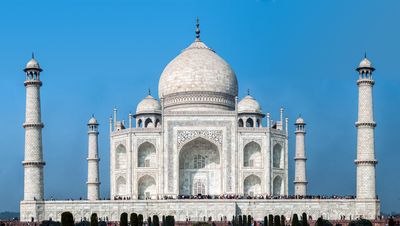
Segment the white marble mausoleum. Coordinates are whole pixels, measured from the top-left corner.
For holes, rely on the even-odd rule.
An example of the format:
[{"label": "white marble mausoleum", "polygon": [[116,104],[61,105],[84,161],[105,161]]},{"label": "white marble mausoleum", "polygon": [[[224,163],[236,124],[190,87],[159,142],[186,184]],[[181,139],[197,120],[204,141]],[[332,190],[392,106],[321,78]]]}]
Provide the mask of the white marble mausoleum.
[{"label": "white marble mausoleum", "polygon": [[[200,31],[197,23],[196,39],[166,66],[160,77],[158,89],[158,99],[149,94],[137,105],[136,112],[120,119],[116,108],[109,121],[110,137],[110,200],[100,200],[100,186],[98,142],[99,129],[97,120],[93,117],[88,122],[88,160],[87,200],[45,200],[43,183],[45,162],[43,161],[41,108],[40,104],[41,68],[33,56],[26,66],[26,119],[25,124],[24,195],[20,208],[22,221],[60,219],[63,212],[70,211],[76,220],[89,219],[92,212],[104,219],[118,221],[121,213],[142,213],[145,217],[155,215],[175,215],[177,220],[184,220],[188,217],[195,220],[211,217],[217,220],[226,215],[229,220],[234,214],[250,214],[257,220],[269,214],[290,216],[295,213],[306,212],[314,218],[322,216],[328,219],[338,219],[342,216],[375,219],[380,213],[380,204],[375,192],[375,169],[374,132],[375,124],[373,116],[372,89],[374,82],[372,78],[373,67],[367,57],[362,60],[358,68],[359,109],[357,125],[357,192],[354,198],[344,197],[321,199],[307,193],[305,133],[305,121],[299,117],[295,123],[295,131],[289,131],[288,120],[284,115],[283,108],[275,110],[278,116],[275,120],[262,109],[258,101],[249,94],[238,100],[238,80],[230,65],[200,39]],[[288,194],[288,162],[295,160],[294,194]],[[295,156],[288,157],[288,134],[294,132],[296,141]]]}]

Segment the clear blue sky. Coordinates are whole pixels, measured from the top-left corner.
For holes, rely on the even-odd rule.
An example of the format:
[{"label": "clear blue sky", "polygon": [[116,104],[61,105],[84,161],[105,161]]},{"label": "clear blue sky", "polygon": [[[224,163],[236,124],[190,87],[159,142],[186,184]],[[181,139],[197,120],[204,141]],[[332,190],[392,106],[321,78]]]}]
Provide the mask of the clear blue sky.
[{"label": "clear blue sky", "polygon": [[237,74],[241,97],[250,89],[253,96],[259,100],[265,112],[271,112],[273,119],[278,119],[279,107],[283,105],[290,120],[290,192],[293,186],[294,121],[300,112],[307,123],[307,144],[309,192],[313,194],[355,194],[355,171],[356,135],[357,91],[355,70],[365,51],[376,68],[374,94],[376,122],[377,183],[377,192],[381,199],[383,212],[400,211],[400,157],[398,133],[400,126],[400,82],[398,68],[400,49],[400,1],[332,0],[299,1],[279,0],[192,0],[170,1],[165,0],[119,1],[104,0],[36,1],[15,1],[0,2],[0,101],[1,105],[0,154],[0,211],[6,210],[17,211],[23,195],[23,167],[24,131],[22,127],[24,120],[25,94],[23,69],[33,50],[44,70],[42,77],[42,119],[44,123],[43,138],[45,162],[45,197],[72,198],[85,197],[87,169],[87,122],[93,112],[100,122],[101,192],[103,197],[109,197],[109,158],[108,119],[114,106],[118,106],[120,118],[127,118],[128,112],[134,112],[139,101],[146,96],[148,87],[156,94],[159,77],[167,63],[194,40],[195,18],[200,16],[202,39],[230,64]]}]

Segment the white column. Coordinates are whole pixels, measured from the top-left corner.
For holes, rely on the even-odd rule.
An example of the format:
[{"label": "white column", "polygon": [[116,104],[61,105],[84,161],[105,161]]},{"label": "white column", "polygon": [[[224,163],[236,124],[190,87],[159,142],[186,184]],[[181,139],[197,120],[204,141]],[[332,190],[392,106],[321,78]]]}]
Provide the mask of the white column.
[{"label": "white column", "polygon": [[99,162],[100,160],[98,154],[98,123],[93,117],[88,124],[88,159],[87,157],[88,164],[88,168],[87,191],[87,200],[100,200],[100,191],[99,168]]},{"label": "white column", "polygon": [[375,178],[375,166],[377,162],[375,158],[374,141],[374,129],[376,125],[373,115],[373,108],[372,89],[375,81],[372,78],[372,73],[374,69],[369,65],[364,65],[360,64],[360,67],[356,69],[359,71],[360,76],[357,82],[358,88],[358,121],[356,122],[357,132],[357,158],[355,161],[357,172],[357,185],[356,189],[357,191],[356,195],[357,199],[376,199]]},{"label": "white column", "polygon": [[45,164],[43,160],[42,139],[42,129],[44,125],[41,121],[40,92],[40,88],[42,84],[40,80],[40,74],[41,70],[38,63],[33,58],[28,64],[26,70],[25,68],[26,78],[24,84],[26,88],[26,107],[25,122],[23,126],[25,130],[25,152],[23,164],[24,168],[24,200],[28,201],[33,200],[44,200],[44,195],[43,168]]},{"label": "white column", "polygon": [[305,153],[305,124],[303,119],[299,118],[298,117],[295,124],[296,128],[295,133],[296,137],[295,158],[294,157],[295,163],[295,170],[294,191],[295,195],[305,196],[307,193],[307,182],[308,184],[306,177],[306,161],[307,159]]}]

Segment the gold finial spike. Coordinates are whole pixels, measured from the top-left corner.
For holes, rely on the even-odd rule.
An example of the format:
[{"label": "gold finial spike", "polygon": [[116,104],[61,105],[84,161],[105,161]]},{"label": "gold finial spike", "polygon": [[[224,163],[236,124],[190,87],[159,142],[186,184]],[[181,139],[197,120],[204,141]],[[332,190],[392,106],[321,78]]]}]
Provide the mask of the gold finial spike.
[{"label": "gold finial spike", "polygon": [[200,30],[199,26],[200,26],[199,22],[199,18],[197,16],[196,23],[196,33],[195,31],[196,35],[196,39],[198,39],[199,41],[200,37]]}]

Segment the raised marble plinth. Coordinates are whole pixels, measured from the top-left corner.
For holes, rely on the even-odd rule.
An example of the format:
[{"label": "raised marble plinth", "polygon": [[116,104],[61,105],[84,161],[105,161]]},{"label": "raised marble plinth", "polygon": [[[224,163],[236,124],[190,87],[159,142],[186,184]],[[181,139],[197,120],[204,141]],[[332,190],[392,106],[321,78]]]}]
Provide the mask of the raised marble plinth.
[{"label": "raised marble plinth", "polygon": [[305,212],[314,219],[322,216],[326,219],[333,220],[338,220],[342,216],[346,216],[346,219],[361,217],[369,219],[376,219],[380,212],[380,200],[335,199],[283,199],[261,200],[213,200],[207,199],[205,200],[111,200],[88,201],[84,200],[70,201],[22,201],[20,207],[20,215],[21,221],[30,221],[32,217],[36,220],[42,221],[50,219],[60,221],[62,213],[68,211],[73,214],[75,221],[79,221],[84,218],[89,219],[92,213],[97,213],[98,217],[112,221],[119,221],[120,215],[124,212],[129,214],[134,212],[142,215],[146,218],[155,214],[160,216],[165,215],[174,215],[176,220],[183,221],[188,217],[193,221],[201,220],[205,217],[212,217],[212,219],[219,219],[225,215],[229,221],[233,215],[240,214],[252,215],[254,219],[261,220],[267,215],[271,214],[276,215],[283,215],[289,220],[294,213],[301,214]]}]

